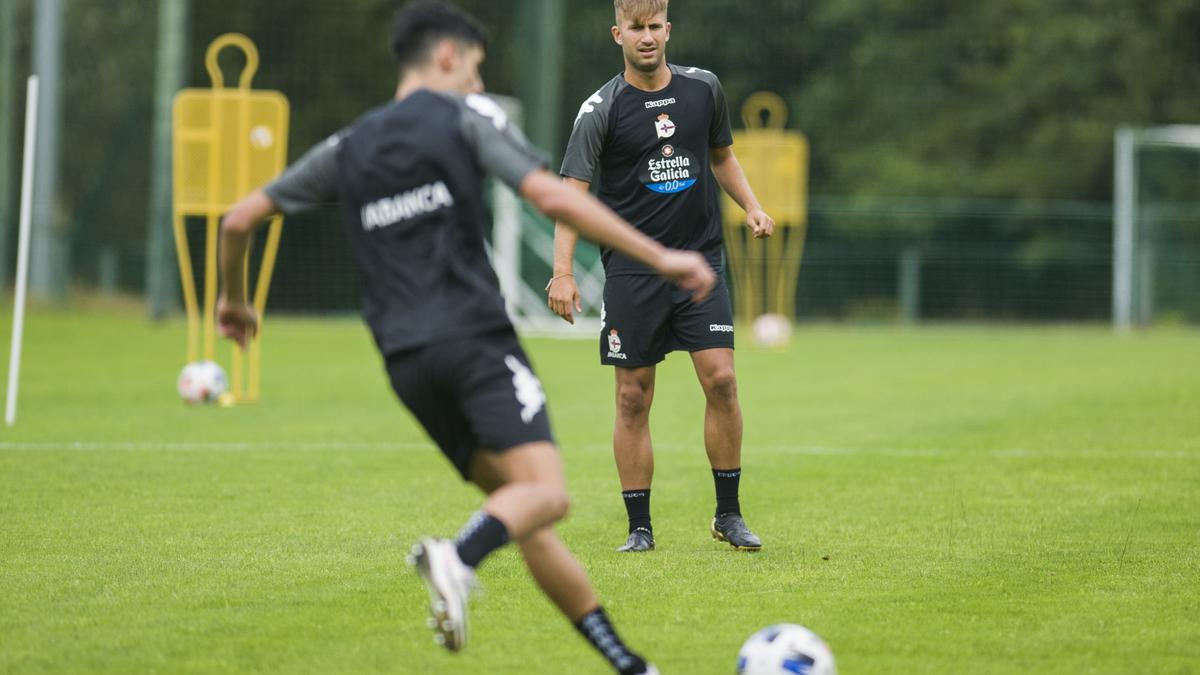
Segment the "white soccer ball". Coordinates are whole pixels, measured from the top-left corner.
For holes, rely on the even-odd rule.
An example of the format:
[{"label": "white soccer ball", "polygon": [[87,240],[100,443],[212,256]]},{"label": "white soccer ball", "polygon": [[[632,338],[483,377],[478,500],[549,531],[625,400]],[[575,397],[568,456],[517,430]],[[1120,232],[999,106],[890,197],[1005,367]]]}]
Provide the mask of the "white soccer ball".
[{"label": "white soccer ball", "polygon": [[180,373],[177,382],[177,391],[185,403],[193,404],[213,403],[228,390],[228,380],[225,372],[220,365],[212,361],[200,361],[187,364]]},{"label": "white soccer ball", "polygon": [[836,667],[832,652],[822,639],[807,628],[793,624],[777,624],[758,631],[747,640],[739,652],[737,671],[738,675],[836,675]]},{"label": "white soccer ball", "polygon": [[756,344],[762,347],[773,348],[781,347],[787,344],[790,339],[792,330],[792,322],[786,317],[779,314],[764,314],[753,320],[752,331]]}]

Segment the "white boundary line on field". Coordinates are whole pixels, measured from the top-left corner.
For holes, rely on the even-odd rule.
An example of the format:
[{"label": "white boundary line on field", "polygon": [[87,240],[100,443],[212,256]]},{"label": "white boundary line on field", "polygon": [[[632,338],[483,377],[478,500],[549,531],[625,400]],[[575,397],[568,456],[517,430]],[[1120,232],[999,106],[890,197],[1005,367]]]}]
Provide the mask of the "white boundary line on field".
[{"label": "white boundary line on field", "polygon": [[[435,450],[432,442],[339,442],[239,441],[225,442],[135,441],[111,440],[107,441],[50,440],[23,442],[0,442],[0,451],[157,451],[180,452],[211,451],[244,452],[275,450],[308,451],[414,451]],[[845,456],[872,456],[902,458],[955,458],[960,457],[1076,459],[1169,459],[1200,460],[1200,453],[1181,450],[1070,450],[1010,448],[986,449],[951,449],[857,448],[814,446],[753,446],[745,449],[749,453]],[[566,445],[568,455],[573,449],[590,452],[611,451],[610,444]],[[676,443],[655,443],[658,450],[674,451],[700,449],[690,444]]]},{"label": "white boundary line on field", "polygon": [[844,448],[813,446],[802,447],[782,446],[763,446],[756,449],[761,452],[774,452],[813,455],[846,455],[924,458],[945,458],[979,456],[999,459],[1008,458],[1064,458],[1155,459],[1200,459],[1200,453],[1195,452],[1168,450],[1103,450],[1083,449],[1075,450],[1011,448],[994,448],[950,449],[940,448],[918,449],[892,448]]},{"label": "white boundary line on field", "polygon": [[360,451],[384,451],[432,449],[431,443],[400,442],[300,442],[278,441],[215,442],[139,441],[79,441],[66,440],[60,441],[0,442],[0,451],[70,450],[75,451],[167,451],[179,452],[200,451],[232,451],[236,452],[270,450],[320,451],[329,450]]}]

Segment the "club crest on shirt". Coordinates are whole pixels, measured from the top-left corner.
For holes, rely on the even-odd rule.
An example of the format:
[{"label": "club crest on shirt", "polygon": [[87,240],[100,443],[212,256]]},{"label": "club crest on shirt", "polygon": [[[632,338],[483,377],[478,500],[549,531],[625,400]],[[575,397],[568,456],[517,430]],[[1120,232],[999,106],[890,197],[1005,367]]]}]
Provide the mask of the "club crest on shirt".
[{"label": "club crest on shirt", "polygon": [[608,358],[621,359],[627,359],[627,356],[620,351],[622,346],[622,344],[616,328],[610,330],[607,340],[609,348]]},{"label": "club crest on shirt", "polygon": [[668,114],[662,113],[657,118],[655,122],[655,127],[658,138],[668,138],[674,135],[676,128],[675,123],[671,121]]}]

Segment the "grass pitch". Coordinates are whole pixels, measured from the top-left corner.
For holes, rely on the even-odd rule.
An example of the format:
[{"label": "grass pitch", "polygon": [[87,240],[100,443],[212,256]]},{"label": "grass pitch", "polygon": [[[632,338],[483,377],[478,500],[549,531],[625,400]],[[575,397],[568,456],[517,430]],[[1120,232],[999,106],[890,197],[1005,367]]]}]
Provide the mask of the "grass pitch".
[{"label": "grass pitch", "polygon": [[[743,638],[764,625],[784,621],[806,624],[829,640],[843,673],[1198,673],[1200,658],[1200,333],[1176,330],[1117,337],[1104,328],[919,328],[806,327],[786,352],[738,350],[739,384],[746,419],[743,510],[766,544],[762,554],[736,553],[708,538],[713,490],[701,443],[702,398],[685,355],[675,355],[660,369],[653,420],[657,465],[653,502],[658,551],[638,556],[616,555],[625,519],[609,448],[613,387],[591,341],[527,340],[566,459],[575,509],[560,531],[587,568],[621,633],[669,674],[731,673]],[[605,666],[529,582],[515,553],[506,549],[480,568],[487,594],[474,603],[472,645],[457,657],[434,646],[424,625],[425,590],[402,562],[409,543],[425,533],[452,534],[478,503],[393,398],[370,340],[357,320],[267,320],[263,403],[232,409],[184,407],[173,395],[184,343],[182,324],[149,325],[134,311],[93,309],[70,312],[39,311],[29,317],[18,424],[0,438],[0,672],[605,673]]]}]

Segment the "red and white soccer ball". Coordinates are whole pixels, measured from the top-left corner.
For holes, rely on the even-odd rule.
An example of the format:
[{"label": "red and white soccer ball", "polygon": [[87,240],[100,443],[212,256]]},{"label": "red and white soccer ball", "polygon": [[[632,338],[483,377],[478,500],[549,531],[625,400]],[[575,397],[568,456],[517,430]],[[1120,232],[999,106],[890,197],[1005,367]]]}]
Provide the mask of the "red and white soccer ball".
[{"label": "red and white soccer ball", "polygon": [[177,382],[177,391],[184,402],[190,405],[216,402],[228,389],[228,380],[225,372],[220,365],[212,361],[200,361],[187,364],[180,373]]},{"label": "red and white soccer ball", "polygon": [[805,627],[794,624],[777,624],[758,631],[747,640],[739,652],[737,675],[836,675],[836,666],[832,652],[821,638]]},{"label": "red and white soccer ball", "polygon": [[758,346],[768,348],[777,348],[785,346],[790,340],[792,329],[792,322],[786,317],[779,314],[763,314],[755,319],[752,324],[752,331],[755,342]]}]

